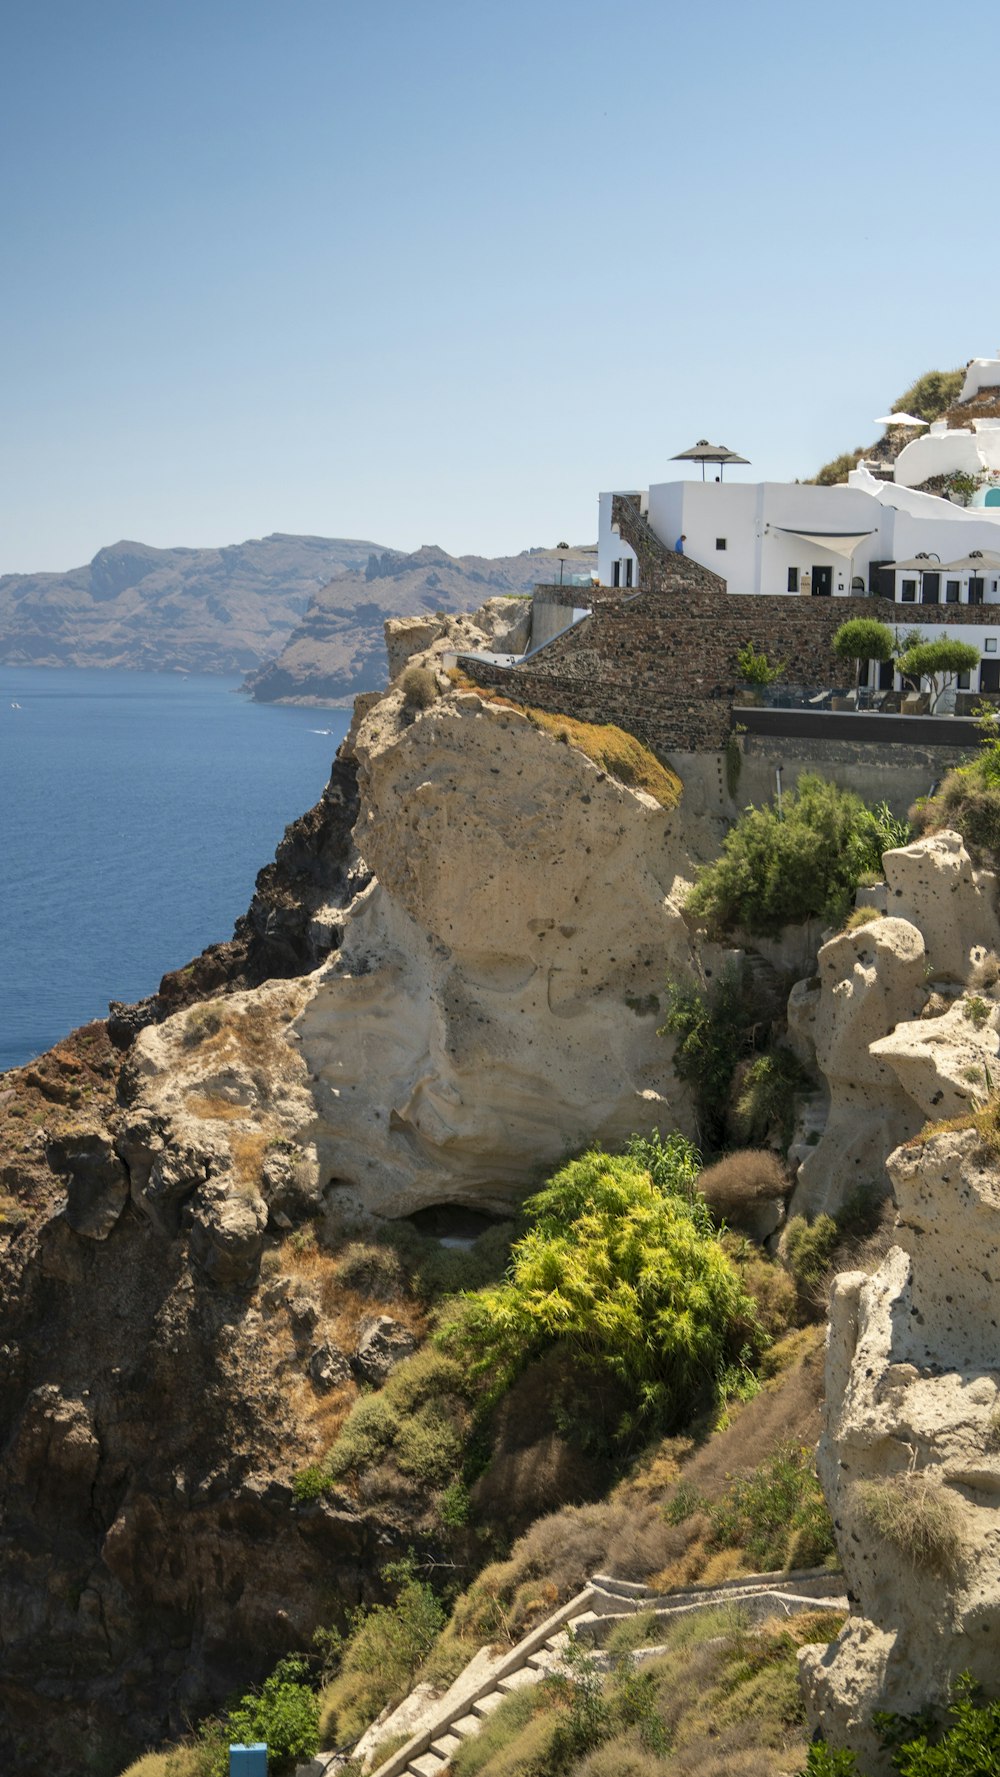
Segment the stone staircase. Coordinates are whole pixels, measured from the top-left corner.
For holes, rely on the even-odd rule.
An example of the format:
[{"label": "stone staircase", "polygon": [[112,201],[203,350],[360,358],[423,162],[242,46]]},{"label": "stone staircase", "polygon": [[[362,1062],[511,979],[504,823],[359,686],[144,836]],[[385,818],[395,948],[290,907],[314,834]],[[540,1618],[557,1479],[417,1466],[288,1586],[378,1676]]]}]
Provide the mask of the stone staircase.
[{"label": "stone staircase", "polygon": [[[410,1698],[366,1734],[351,1753],[357,1759],[406,1726],[413,1726],[407,1742],[372,1771],[372,1777],[436,1777],[445,1772],[461,1741],[478,1732],[486,1718],[513,1691],[561,1670],[570,1635],[597,1650],[604,1647],[616,1627],[638,1612],[654,1612],[658,1627],[666,1628],[677,1617],[729,1604],[751,1620],[818,1609],[847,1610],[842,1575],[823,1569],[744,1577],[718,1586],[657,1594],[646,1586],[598,1574],[583,1590],[509,1649],[496,1654],[486,1647],[478,1652],[444,1695],[425,1700],[415,1721]],[[346,1754],[332,1751],[298,1767],[295,1777],[334,1777]],[[654,1657],[662,1644],[655,1640],[632,1656],[638,1660]]]}]

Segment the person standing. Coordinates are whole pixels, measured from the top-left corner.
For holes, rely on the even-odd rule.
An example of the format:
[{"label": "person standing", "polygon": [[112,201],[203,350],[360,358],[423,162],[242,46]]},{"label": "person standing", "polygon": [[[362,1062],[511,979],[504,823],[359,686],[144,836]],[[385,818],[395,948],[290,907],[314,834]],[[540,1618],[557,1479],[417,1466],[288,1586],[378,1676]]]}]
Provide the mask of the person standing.
[{"label": "person standing", "polygon": [[684,555],[684,545],[686,541],[686,534],[682,533],[675,542],[674,548],[676,553],[680,555]]}]

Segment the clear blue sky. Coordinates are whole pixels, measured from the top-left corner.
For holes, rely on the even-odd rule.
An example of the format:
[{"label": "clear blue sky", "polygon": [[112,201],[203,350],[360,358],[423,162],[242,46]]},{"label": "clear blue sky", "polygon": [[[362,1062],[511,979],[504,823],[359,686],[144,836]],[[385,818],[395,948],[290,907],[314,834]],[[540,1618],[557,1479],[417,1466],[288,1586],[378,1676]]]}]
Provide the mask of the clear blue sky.
[{"label": "clear blue sky", "polygon": [[122,535],[160,545],[221,543],[278,530],[370,537],[390,545],[491,553],[595,535],[597,490],[669,478],[669,456],[705,434],[752,458],[751,478],[808,475],[830,454],[878,435],[871,422],[918,372],[992,352],[1000,343],[1000,236],[981,55],[992,65],[997,9],[972,0],[954,14],[918,0],[812,5],[781,0],[501,0],[38,0],[6,9],[0,53],[2,424],[0,428],[0,571],[70,567]]}]

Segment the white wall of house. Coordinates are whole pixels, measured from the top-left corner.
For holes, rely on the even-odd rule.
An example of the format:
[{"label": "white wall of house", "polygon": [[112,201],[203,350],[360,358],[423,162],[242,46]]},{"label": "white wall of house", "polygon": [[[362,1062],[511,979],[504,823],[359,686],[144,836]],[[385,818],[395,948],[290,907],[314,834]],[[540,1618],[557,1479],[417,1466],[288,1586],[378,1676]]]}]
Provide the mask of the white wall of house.
[{"label": "white wall of house", "polygon": [[1000,358],[977,358],[970,361],[966,370],[965,380],[959,398],[960,402],[969,400],[984,387],[992,387],[1000,385]]},{"label": "white wall of house", "polygon": [[[832,596],[849,596],[852,574],[866,577],[869,560],[881,558],[882,507],[867,494],[844,487],[825,488],[783,483],[724,483],[692,481],[650,486],[649,519],[658,536],[671,548],[682,532],[686,534],[685,553],[726,578],[729,592],[788,595],[792,569],[796,596],[812,589],[816,569],[828,570]],[[833,538],[825,545],[789,532],[871,532],[858,546],[852,563]]]},{"label": "white wall of house", "polygon": [[961,429],[953,430],[936,428],[906,445],[896,460],[893,471],[895,483],[916,488],[933,476],[959,472],[976,475],[985,470],[1000,470],[1000,421],[975,421],[974,430]]},{"label": "white wall of house", "polygon": [[[624,587],[628,578],[625,563],[632,562],[632,585],[638,586],[638,564],[636,556],[628,544],[611,527],[612,491],[599,494],[598,560],[597,565],[600,584],[610,586],[616,584],[615,563],[619,564],[617,583]],[[644,509],[647,497],[645,490],[638,494],[636,490],[620,490],[629,492],[631,498],[639,498]]]}]

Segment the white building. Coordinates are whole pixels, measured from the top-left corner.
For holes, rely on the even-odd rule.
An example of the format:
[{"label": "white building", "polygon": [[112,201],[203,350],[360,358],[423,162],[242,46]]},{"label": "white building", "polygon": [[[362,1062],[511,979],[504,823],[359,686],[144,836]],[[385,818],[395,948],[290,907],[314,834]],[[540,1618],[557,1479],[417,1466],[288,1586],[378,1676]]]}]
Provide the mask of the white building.
[{"label": "white building", "polygon": [[[801,484],[674,481],[631,493],[659,539],[671,549],[684,534],[684,552],[723,577],[731,594],[839,596],[879,590],[898,599],[909,603],[906,572],[893,576],[892,564],[926,554],[943,566],[982,550],[987,555],[1000,553],[1000,508],[967,508],[875,478],[865,470],[855,470],[846,486],[823,487]],[[638,586],[638,562],[611,524],[611,492],[600,496],[598,571],[602,586]],[[949,597],[942,581],[935,600],[932,584],[924,587],[924,602],[1000,602],[1000,576],[966,568],[956,571],[958,597]]]},{"label": "white building", "polygon": [[[765,594],[780,598],[829,596],[843,598],[878,593],[897,602],[901,629],[920,628],[920,605],[1000,605],[1000,508],[965,508],[938,497],[879,479],[859,468],[844,486],[823,487],[804,484],[672,481],[629,492],[661,542],[673,549],[684,536],[684,553],[724,578],[730,595]],[[598,570],[602,586],[639,588],[639,561],[612,524],[612,493],[600,495]],[[926,629],[927,640],[950,635],[978,646],[983,664],[976,690],[1000,691],[1000,623],[977,625],[964,621],[952,630],[938,622]]]}]

